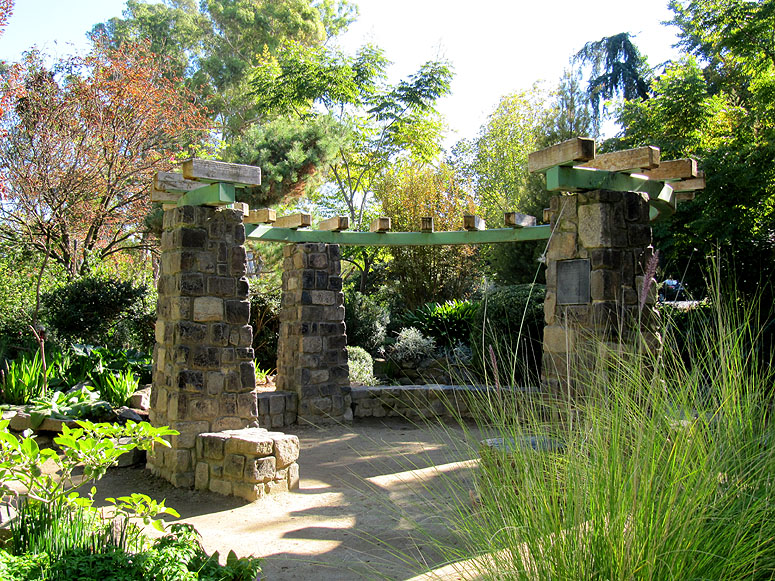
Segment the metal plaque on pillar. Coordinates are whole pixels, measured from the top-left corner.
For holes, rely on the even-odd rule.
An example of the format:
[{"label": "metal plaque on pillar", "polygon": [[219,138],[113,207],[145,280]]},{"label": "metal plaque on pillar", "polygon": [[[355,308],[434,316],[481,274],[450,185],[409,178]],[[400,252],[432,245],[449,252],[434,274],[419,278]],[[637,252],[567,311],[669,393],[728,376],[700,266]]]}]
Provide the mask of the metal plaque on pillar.
[{"label": "metal plaque on pillar", "polygon": [[557,273],[557,303],[560,305],[589,304],[591,302],[590,291],[590,274],[591,270],[590,263],[588,259],[561,260],[556,263]]}]

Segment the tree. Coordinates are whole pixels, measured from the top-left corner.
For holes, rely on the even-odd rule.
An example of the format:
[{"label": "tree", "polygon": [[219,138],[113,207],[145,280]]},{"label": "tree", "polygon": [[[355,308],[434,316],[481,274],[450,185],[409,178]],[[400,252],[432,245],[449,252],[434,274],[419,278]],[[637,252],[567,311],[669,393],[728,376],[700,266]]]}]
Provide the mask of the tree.
[{"label": "tree", "polygon": [[[317,202],[329,212],[348,214],[355,229],[365,229],[370,217],[368,210],[373,207],[373,185],[383,172],[401,156],[422,161],[431,161],[440,151],[442,124],[434,105],[440,97],[449,93],[452,73],[448,64],[440,61],[428,61],[414,74],[392,86],[384,83],[387,61],[382,51],[367,44],[352,57],[324,47],[305,47],[297,43],[286,43],[274,58],[269,54],[253,79],[255,95],[267,116],[295,116],[308,122],[326,117],[335,121],[340,140],[335,156],[327,161],[326,169],[330,185]],[[357,248],[347,258],[356,262],[361,272],[361,291],[365,290],[370,270],[377,256],[375,249]]]},{"label": "tree", "polygon": [[[463,189],[451,167],[445,164],[435,168],[427,164],[405,161],[397,164],[382,174],[373,188],[384,215],[391,216],[394,229],[402,231],[420,231],[422,217],[434,217],[434,229],[439,231],[460,229],[463,214],[475,212],[474,197]],[[474,248],[469,246],[390,247],[392,258],[388,266],[389,273],[407,310],[412,310],[431,301],[442,302],[450,299],[464,297],[471,289],[474,282]]]},{"label": "tree", "polygon": [[21,86],[5,85],[4,91],[19,92],[13,107],[2,116],[2,126],[9,134],[0,144],[0,168],[8,194],[2,209],[1,237],[33,246],[66,267],[71,276],[87,273],[93,264],[121,251],[149,246],[142,236],[142,221],[150,204],[148,192],[154,172],[171,169],[175,155],[202,138],[208,126],[203,110],[192,103],[191,95],[181,90],[175,80],[164,76],[162,67],[145,45],[126,45],[117,50],[98,44],[87,57],[61,60],[50,70],[45,67],[42,56],[36,52],[28,53],[22,65]]},{"label": "tree", "polygon": [[681,204],[674,217],[665,223],[654,225],[655,242],[672,271],[684,274],[691,289],[703,288],[702,256],[721,255],[725,267],[734,267],[733,277],[739,291],[745,294],[771,293],[770,283],[775,272],[775,176],[771,161],[775,156],[775,108],[772,104],[775,91],[775,61],[771,58],[775,42],[772,37],[773,7],[772,2],[700,1],[672,2],[673,24],[679,27],[680,45],[691,53],[679,62],[668,64],[663,74],[654,80],[652,97],[648,101],[626,100],[617,114],[623,129],[615,147],[630,147],[649,144],[661,147],[663,159],[692,156],[698,158],[706,176],[706,188],[691,202]]},{"label": "tree", "polygon": [[590,78],[587,90],[592,104],[595,128],[598,128],[601,114],[604,110],[604,101],[620,96],[626,100],[641,99],[648,99],[651,72],[644,57],[633,43],[629,33],[620,33],[584,45],[574,58],[576,62],[591,66]]},{"label": "tree", "polygon": [[186,79],[187,85],[206,105],[216,121],[224,139],[228,142],[241,135],[252,125],[265,120],[250,93],[249,82],[256,68],[267,55],[273,55],[284,42],[291,41],[307,47],[320,46],[329,38],[344,31],[357,15],[357,8],[345,0],[325,0],[318,2],[307,0],[204,0],[200,3],[190,0],[165,0],[161,3],[148,4],[139,0],[129,0],[122,18],[114,18],[93,28],[91,34],[93,39],[104,37],[116,48],[126,42],[149,41],[153,51],[171,61],[178,76]]},{"label": "tree", "polygon": [[3,32],[12,13],[14,4],[14,0],[0,0],[0,36]]}]

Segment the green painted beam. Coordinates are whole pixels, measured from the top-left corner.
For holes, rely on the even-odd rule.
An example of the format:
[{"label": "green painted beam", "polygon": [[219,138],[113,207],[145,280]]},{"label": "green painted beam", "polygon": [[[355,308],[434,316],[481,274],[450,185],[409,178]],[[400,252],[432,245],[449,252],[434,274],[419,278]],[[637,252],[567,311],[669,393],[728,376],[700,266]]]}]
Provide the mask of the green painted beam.
[{"label": "green painted beam", "polygon": [[651,207],[657,211],[656,217],[663,217],[675,213],[676,199],[672,187],[664,182],[618,172],[613,172],[564,166],[555,166],[546,171],[546,186],[548,191],[565,191],[572,192],[601,189],[615,191],[621,191],[642,192],[648,194]]},{"label": "green painted beam", "polygon": [[210,206],[221,206],[235,203],[235,189],[234,185],[227,183],[216,183],[204,187],[189,191],[178,199],[177,206],[184,206],[188,205],[199,206],[203,205]]},{"label": "green painted beam", "polygon": [[414,246],[483,244],[543,240],[548,240],[551,232],[548,224],[517,229],[509,228],[476,231],[426,232],[344,232],[279,228],[263,225],[245,224],[246,234],[250,239],[265,242],[286,242],[293,243],[316,242],[345,245],[366,246]]}]

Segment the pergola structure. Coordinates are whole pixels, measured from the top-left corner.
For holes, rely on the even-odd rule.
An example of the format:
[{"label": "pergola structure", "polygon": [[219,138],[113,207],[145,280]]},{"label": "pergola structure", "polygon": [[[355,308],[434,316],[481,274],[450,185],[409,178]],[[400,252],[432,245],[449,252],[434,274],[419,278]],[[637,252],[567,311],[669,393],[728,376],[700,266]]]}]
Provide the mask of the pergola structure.
[{"label": "pergola structure", "polygon": [[332,217],[312,227],[311,215],[302,213],[278,217],[273,209],[254,209],[238,201],[240,189],[261,185],[260,168],[196,159],[182,163],[182,173],[158,173],[150,197],[165,207],[151,421],[168,424],[187,435],[176,439],[167,458],[155,459],[158,473],[183,486],[190,481],[201,452],[194,449],[198,433],[234,430],[256,424],[257,415],[244,240],[288,243],[284,250],[281,325],[278,354],[278,390],[294,392],[298,398],[297,418],[311,422],[351,419],[340,257],[340,245],[408,246],[484,244],[547,240],[547,295],[545,304],[544,383],[555,391],[568,379],[574,351],[587,329],[609,341],[617,327],[612,319],[630,315],[653,331],[651,317],[633,316],[645,285],[647,291],[646,263],[652,259],[650,221],[672,214],[678,201],[692,198],[695,190],[704,188],[704,176],[693,159],[660,161],[659,149],[650,146],[596,156],[594,139],[576,138],[529,155],[529,171],[545,173],[547,189],[557,193],[539,225],[536,218],[513,212],[504,214],[504,227],[488,228],[479,216],[463,216],[461,231],[435,232],[432,217],[424,217],[419,232],[392,232],[390,217],[377,218],[367,232],[350,232],[348,217]]}]

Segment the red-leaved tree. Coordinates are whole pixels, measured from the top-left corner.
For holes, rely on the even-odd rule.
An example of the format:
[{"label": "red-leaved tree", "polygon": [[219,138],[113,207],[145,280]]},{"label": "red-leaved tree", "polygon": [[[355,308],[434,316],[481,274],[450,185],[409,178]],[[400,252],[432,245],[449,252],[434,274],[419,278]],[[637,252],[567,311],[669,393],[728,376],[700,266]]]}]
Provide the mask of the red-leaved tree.
[{"label": "red-leaved tree", "polygon": [[124,249],[147,247],[142,223],[150,207],[149,188],[154,172],[170,170],[176,155],[197,144],[207,135],[208,122],[204,112],[167,72],[145,45],[125,45],[117,50],[98,44],[88,56],[64,59],[49,69],[38,52],[27,53],[17,81],[8,81],[3,91],[14,96],[13,106],[3,113],[1,125],[8,132],[0,145],[0,170],[6,189],[0,236],[32,245],[66,267],[72,276],[86,273],[92,265]]}]

